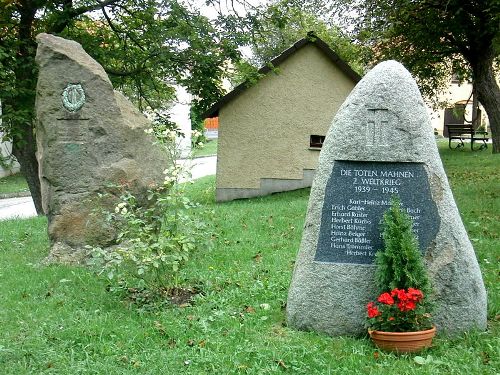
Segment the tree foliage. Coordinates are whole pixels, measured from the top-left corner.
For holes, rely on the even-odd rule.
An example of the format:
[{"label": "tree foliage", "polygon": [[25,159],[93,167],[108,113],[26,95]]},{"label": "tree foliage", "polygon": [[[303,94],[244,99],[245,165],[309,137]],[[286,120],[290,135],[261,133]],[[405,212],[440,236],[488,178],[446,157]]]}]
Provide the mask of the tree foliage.
[{"label": "tree foliage", "polygon": [[500,91],[497,80],[500,49],[500,2],[496,0],[450,0],[446,1],[434,0],[411,1],[407,0],[337,0],[332,2],[334,13],[343,15],[346,25],[355,25],[354,29],[358,38],[373,49],[372,63],[387,59],[395,59],[401,61],[419,80],[419,86],[427,97],[436,97],[439,90],[449,83],[452,73],[458,74],[463,79],[471,79],[479,100],[487,112],[492,132],[493,152],[500,152]]},{"label": "tree foliage", "polygon": [[38,166],[35,155],[36,143],[34,132],[34,111],[37,74],[34,59],[36,52],[35,36],[42,31],[79,41],[86,51],[104,66],[114,85],[135,101],[140,108],[150,107],[154,109],[165,108],[173,97],[175,83],[183,86],[194,96],[196,106],[203,107],[215,101],[221,94],[221,79],[224,74],[226,61],[239,58],[235,35],[227,35],[224,22],[211,22],[196,10],[177,0],[1,0],[0,17],[0,96],[3,105],[2,130],[7,138],[13,141],[13,150],[28,181],[38,212],[42,213],[38,177]]},{"label": "tree foliage", "polygon": [[250,61],[258,66],[268,62],[299,40],[305,37],[311,31],[324,41],[343,59],[349,63],[354,70],[361,74],[365,70],[362,62],[364,55],[368,52],[360,44],[356,44],[335,24],[321,17],[326,8],[322,3],[315,1],[309,3],[293,0],[278,0],[261,9],[253,15],[252,37],[250,41],[254,57]]}]

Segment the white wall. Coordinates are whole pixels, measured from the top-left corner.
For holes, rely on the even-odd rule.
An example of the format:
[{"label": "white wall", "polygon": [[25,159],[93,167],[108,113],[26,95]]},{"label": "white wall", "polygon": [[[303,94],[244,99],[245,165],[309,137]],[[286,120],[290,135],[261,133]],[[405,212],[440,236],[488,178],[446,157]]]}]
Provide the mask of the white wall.
[{"label": "white wall", "polygon": [[170,111],[170,120],[177,124],[177,126],[184,135],[184,138],[180,137],[177,142],[180,146],[181,150],[181,157],[187,157],[191,150],[191,127],[190,112],[191,96],[184,88],[180,86],[176,86],[176,94],[177,98],[176,102]]},{"label": "white wall", "polygon": [[[19,164],[15,161],[12,165],[11,169],[7,169],[3,168],[0,164],[0,177],[2,177],[10,175],[19,172],[20,168]],[[11,155],[11,152],[12,146],[10,142],[0,142],[0,154],[2,158],[7,157]],[[2,139],[3,135],[4,134],[0,132],[0,140]]]},{"label": "white wall", "polygon": [[[3,133],[1,131],[0,133],[0,155],[2,158],[7,157],[11,155],[12,145],[10,142],[4,142],[2,141],[3,137]],[[18,163],[14,162],[12,165],[11,169],[7,169],[3,168],[0,164],[0,177],[2,177],[10,175],[19,171],[20,167]],[[1,115],[2,115],[2,111],[1,100],[0,102],[0,125],[1,127],[2,122]]]}]

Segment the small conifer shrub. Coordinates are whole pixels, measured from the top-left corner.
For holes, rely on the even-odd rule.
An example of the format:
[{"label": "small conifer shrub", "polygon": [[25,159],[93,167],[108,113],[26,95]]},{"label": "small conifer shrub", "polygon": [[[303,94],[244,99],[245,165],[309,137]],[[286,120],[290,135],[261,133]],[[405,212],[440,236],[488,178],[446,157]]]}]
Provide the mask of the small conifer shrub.
[{"label": "small conifer shrub", "polygon": [[382,235],[384,243],[384,250],[379,250],[376,254],[376,281],[380,293],[397,288],[402,289],[414,288],[419,289],[426,294],[431,291],[430,283],[419,247],[418,241],[416,236],[412,229],[413,225],[411,218],[401,208],[399,197],[392,197],[390,208],[384,213],[382,227],[383,228]]},{"label": "small conifer shrub", "polygon": [[369,302],[366,307],[368,328],[372,331],[405,332],[421,331],[432,328],[431,310],[432,306],[430,299],[431,287],[419,247],[418,241],[413,229],[412,219],[402,210],[399,198],[393,196],[390,208],[384,213],[382,225],[382,235],[384,243],[384,249],[377,251],[375,262],[376,266],[375,279],[379,291],[379,295],[376,301]]}]

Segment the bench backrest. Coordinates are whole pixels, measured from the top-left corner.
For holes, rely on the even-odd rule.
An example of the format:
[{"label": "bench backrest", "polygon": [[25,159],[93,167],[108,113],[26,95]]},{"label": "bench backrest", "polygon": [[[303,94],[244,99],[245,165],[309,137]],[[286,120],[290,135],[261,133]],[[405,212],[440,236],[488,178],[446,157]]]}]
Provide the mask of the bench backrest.
[{"label": "bench backrest", "polygon": [[474,134],[474,130],[472,124],[447,124],[445,125],[448,129],[448,131],[449,135],[454,136],[452,135],[468,134],[472,135]]}]

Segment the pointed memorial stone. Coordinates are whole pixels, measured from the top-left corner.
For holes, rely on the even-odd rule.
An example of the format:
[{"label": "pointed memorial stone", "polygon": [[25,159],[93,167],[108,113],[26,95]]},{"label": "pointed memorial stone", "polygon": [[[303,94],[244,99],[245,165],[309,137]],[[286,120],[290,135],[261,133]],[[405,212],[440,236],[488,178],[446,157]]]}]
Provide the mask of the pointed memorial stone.
[{"label": "pointed memorial stone", "polygon": [[80,261],[85,245],[105,246],[113,240],[115,233],[106,223],[102,209],[113,210],[121,191],[110,186],[124,186],[141,200],[146,200],[147,189],[163,182],[163,170],[169,165],[166,153],[154,144],[154,138],[145,132],[152,124],[123,95],[115,91],[103,68],[83,50],[78,43],[48,34],[41,34],[37,36],[38,46],[36,58],[39,69],[36,102],[37,126],[37,153],[42,194],[42,204],[48,219],[48,231],[51,242],[50,260],[66,262]]},{"label": "pointed memorial stone", "polygon": [[318,331],[331,335],[365,335],[365,305],[375,298],[374,269],[374,254],[383,247],[380,235],[380,222],[383,212],[389,207],[391,195],[399,195],[404,208],[414,221],[414,226],[435,291],[437,307],[434,319],[439,331],[451,334],[463,332],[473,328],[486,329],[486,294],[479,267],[455,203],[441,162],[425,105],[415,82],[407,70],[394,60],[378,64],[360,81],[340,109],[334,119],[323,146],[311,192],[302,240],[288,296],[287,317],[289,325],[298,329]]}]

